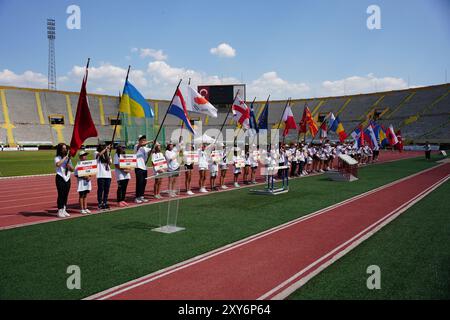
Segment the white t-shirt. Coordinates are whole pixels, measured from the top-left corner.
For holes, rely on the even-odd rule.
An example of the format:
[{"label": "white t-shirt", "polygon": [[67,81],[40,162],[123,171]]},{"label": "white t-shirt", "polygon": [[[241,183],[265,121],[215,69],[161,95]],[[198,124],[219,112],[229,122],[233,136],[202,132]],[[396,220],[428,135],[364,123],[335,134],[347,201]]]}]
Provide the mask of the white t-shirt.
[{"label": "white t-shirt", "polygon": [[211,175],[212,175],[216,174],[218,171],[218,163],[214,162],[212,162],[209,164],[209,168]]},{"label": "white t-shirt", "polygon": [[148,158],[148,155],[151,150],[152,149],[144,146],[139,148],[139,150],[138,151],[138,146],[137,144],[134,148],[136,155],[137,160],[136,165],[137,163],[136,167],[143,170],[147,170],[146,162]]},{"label": "white t-shirt", "polygon": [[77,186],[77,192],[87,191],[91,191],[92,190],[92,186],[91,181],[81,177],[78,177],[78,167],[77,165],[74,171],[74,174],[77,178],[78,185]]},{"label": "white t-shirt", "polygon": [[111,178],[111,158],[108,167],[108,171],[107,168],[107,164],[101,162],[99,156],[98,158],[99,152],[95,152],[95,157],[97,160],[97,178]]},{"label": "white t-shirt", "polygon": [[227,157],[228,155],[226,150],[222,150],[222,155],[221,159],[220,164],[221,169],[227,169],[228,165],[228,161]]},{"label": "white t-shirt", "polygon": [[198,153],[199,155],[199,160],[198,165],[200,170],[207,170],[208,168],[208,157],[205,151],[201,150],[200,149]]},{"label": "white t-shirt", "polygon": [[253,151],[252,154],[250,156],[250,163],[251,167],[256,168],[254,167],[258,167],[258,156],[254,154],[253,155]]},{"label": "white t-shirt", "polygon": [[[56,166],[57,163],[62,160],[62,157],[58,156],[57,155],[54,159],[55,166],[56,168],[56,174],[62,177],[66,182],[70,179],[71,173],[71,171],[70,170],[66,170],[68,160],[67,162],[67,160],[63,162],[61,166],[59,167]],[[70,160],[69,159],[71,165],[72,164]]]},{"label": "white t-shirt", "polygon": [[120,169],[119,165],[120,163],[118,154],[115,154],[114,158],[115,172],[116,180],[119,181],[124,180],[131,179],[131,174],[126,172],[122,169]]},{"label": "white t-shirt", "polygon": [[176,171],[180,166],[177,159],[178,150],[175,146],[171,151],[167,150],[166,149],[165,156],[168,166],[168,171]]}]

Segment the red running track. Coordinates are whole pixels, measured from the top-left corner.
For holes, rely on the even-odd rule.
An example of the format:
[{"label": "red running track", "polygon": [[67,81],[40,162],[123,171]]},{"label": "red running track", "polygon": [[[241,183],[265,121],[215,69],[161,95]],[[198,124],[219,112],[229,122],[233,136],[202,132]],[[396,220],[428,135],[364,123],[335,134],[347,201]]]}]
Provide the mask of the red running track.
[{"label": "red running track", "polygon": [[[56,199],[57,195],[56,191],[54,174],[49,176],[20,177],[0,179],[0,229],[5,229],[52,221],[61,220],[56,217]],[[405,152],[401,153],[388,151],[380,153],[380,162],[392,161],[419,156],[423,156],[423,152]],[[68,212],[73,216],[69,219],[81,216],[78,209],[78,195],[76,191],[76,179],[72,176],[72,184],[68,204]],[[135,184],[134,174],[133,173],[127,191],[127,201],[134,207],[134,200]],[[97,207],[96,196],[96,182],[94,178],[92,191],[88,197],[89,207],[94,213]],[[113,177],[110,192],[110,205],[113,210],[118,208],[115,201],[116,197],[117,183]],[[158,202],[152,198],[153,194],[153,183],[149,180],[147,184],[145,196],[151,200],[149,204]],[[192,180],[193,192],[198,191],[198,172],[194,169]],[[233,182],[232,170],[228,170],[226,182],[229,187]],[[179,184],[184,188],[184,175],[181,175]],[[164,179],[162,190],[167,187],[167,179]],[[206,186],[209,187],[209,176],[206,181]],[[258,176],[257,181],[262,182],[262,178]],[[183,191],[180,196],[187,197]],[[242,181],[242,173],[239,180]]]},{"label": "red running track", "polygon": [[329,265],[407,209],[441,184],[450,178],[450,163],[445,163],[373,190],[317,212],[211,252],[87,298],[88,299],[214,299],[283,299],[306,282],[310,278]]}]

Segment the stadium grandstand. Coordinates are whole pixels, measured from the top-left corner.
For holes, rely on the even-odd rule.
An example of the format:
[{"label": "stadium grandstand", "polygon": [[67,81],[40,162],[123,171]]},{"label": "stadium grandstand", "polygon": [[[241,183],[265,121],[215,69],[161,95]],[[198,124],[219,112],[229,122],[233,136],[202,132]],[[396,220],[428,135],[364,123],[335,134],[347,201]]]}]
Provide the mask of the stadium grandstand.
[{"label": "stadium grandstand", "polygon": [[[433,143],[450,144],[450,84],[446,84],[392,91],[353,95],[292,100],[292,110],[297,123],[301,118],[304,106],[308,106],[318,124],[330,111],[339,116],[347,132],[351,132],[359,123],[374,119],[386,126],[390,124],[401,131],[406,144],[418,144],[428,141]],[[70,142],[78,97],[78,92],[53,91],[49,90],[0,86],[0,143],[5,146],[53,146],[60,142]],[[99,133],[99,139],[105,141],[111,140],[119,102],[118,97],[94,94],[89,94],[90,109]],[[211,118],[205,115],[193,115],[191,121],[202,120],[203,129],[216,128],[223,122],[227,109],[219,109],[219,118]],[[269,123],[273,128],[277,128],[286,101],[270,101]],[[150,100],[155,112],[154,126],[157,127],[168,106],[169,101]],[[165,137],[169,137],[171,132],[180,127],[180,121],[173,117],[168,117],[165,124]],[[259,116],[263,109],[265,101],[258,101],[254,104],[255,116]],[[87,145],[97,145],[97,138],[92,138],[86,141]],[[119,125],[117,135],[124,139],[123,126]],[[286,141],[297,139],[293,132]],[[231,128],[235,128],[231,118],[227,125]],[[331,133],[330,139],[338,138]],[[128,131],[133,127],[129,124]]]}]

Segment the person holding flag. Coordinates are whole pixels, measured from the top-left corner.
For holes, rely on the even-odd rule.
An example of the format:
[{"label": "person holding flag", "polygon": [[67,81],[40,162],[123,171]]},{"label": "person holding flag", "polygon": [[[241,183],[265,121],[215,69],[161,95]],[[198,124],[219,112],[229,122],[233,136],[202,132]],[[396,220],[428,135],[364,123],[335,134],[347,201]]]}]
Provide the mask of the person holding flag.
[{"label": "person holding flag", "polygon": [[56,179],[56,185],[58,192],[58,199],[57,203],[58,207],[58,218],[66,217],[70,216],[66,210],[68,194],[70,189],[70,171],[75,171],[70,161],[71,157],[75,156],[78,151],[81,147],[85,140],[91,137],[97,137],[98,133],[90,113],[86,87],[87,83],[90,59],[88,59],[85,74],[83,79],[78,101],[76,114],[70,146],[70,153],[66,144],[59,144],[57,148],[57,155],[54,160],[55,162],[57,174]]},{"label": "person holding flag", "polygon": [[144,196],[147,183],[147,175],[148,177],[147,167],[146,163],[149,157],[151,150],[147,145],[150,143],[147,139],[146,135],[139,136],[137,144],[134,147],[134,152],[136,155],[136,165],[135,172],[136,182],[135,199],[135,203],[140,204],[144,202],[149,202]]},{"label": "person holding flag", "polygon": [[57,206],[58,210],[57,217],[62,218],[69,217],[70,215],[66,210],[68,195],[70,190],[71,184],[70,175],[71,177],[71,171],[74,171],[69,155],[68,146],[63,143],[58,143],[56,150],[56,155],[54,159],[56,170],[56,174],[55,181],[58,195],[57,200]]},{"label": "person holding flag", "polygon": [[[118,111],[129,116],[139,118],[154,118],[154,113],[150,105],[141,94],[128,80],[128,75],[127,75]],[[146,165],[151,149],[147,147],[148,142],[145,134],[138,137],[138,141],[134,148],[137,158],[137,165],[135,169],[136,181],[135,203],[139,204],[145,202],[149,202],[144,197],[147,181],[147,165]]]}]

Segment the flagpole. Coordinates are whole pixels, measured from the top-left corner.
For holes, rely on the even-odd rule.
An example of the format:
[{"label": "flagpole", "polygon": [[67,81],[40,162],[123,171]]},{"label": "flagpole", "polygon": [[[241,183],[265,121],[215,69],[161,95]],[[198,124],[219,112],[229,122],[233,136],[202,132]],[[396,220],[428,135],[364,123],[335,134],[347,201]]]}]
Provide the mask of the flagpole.
[{"label": "flagpole", "polygon": [[[222,131],[225,125],[229,115],[232,109],[234,102],[239,94],[240,89],[238,89],[234,98],[233,102],[230,107],[225,118],[223,123],[222,124],[220,129],[220,133],[222,133]],[[214,142],[214,146],[216,144],[218,137],[216,137]]]},{"label": "flagpole", "polygon": [[[182,131],[184,127],[184,121],[182,121],[180,128],[180,133],[179,140],[178,142],[180,143],[182,139]],[[191,80],[191,78],[189,78],[188,82],[188,86],[190,86]]]},{"label": "flagpole", "polygon": [[[87,71],[89,67],[90,62],[90,58],[88,58],[86,66],[85,75],[83,79],[83,82],[87,81]],[[71,153],[69,148],[69,154],[67,162],[68,164],[71,158]],[[66,168],[65,172],[67,175],[68,168],[66,164]]]},{"label": "flagpole", "polygon": [[[161,131],[166,118],[169,110],[172,104],[177,92],[182,81],[182,79],[180,79],[175,91],[171,100],[166,111],[166,112],[160,125],[156,136],[153,143],[150,151],[149,154],[152,154],[153,151],[160,133]],[[146,162],[147,164],[150,157],[148,157]]]}]

